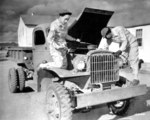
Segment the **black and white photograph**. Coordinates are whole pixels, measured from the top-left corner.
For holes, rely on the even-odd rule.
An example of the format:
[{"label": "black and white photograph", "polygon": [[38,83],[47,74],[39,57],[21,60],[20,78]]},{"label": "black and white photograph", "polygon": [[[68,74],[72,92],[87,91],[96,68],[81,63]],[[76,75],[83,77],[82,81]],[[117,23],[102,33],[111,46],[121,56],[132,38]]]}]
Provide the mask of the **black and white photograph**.
[{"label": "black and white photograph", "polygon": [[0,120],[150,120],[150,33],[150,0],[1,0],[0,3]]}]

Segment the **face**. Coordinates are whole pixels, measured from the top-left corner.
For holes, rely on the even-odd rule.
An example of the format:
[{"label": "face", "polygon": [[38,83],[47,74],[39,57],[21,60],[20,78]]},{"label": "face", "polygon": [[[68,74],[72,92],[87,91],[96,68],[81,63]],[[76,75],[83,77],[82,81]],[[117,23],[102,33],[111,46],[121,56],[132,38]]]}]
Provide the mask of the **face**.
[{"label": "face", "polygon": [[65,16],[60,16],[60,21],[64,24],[68,23],[69,19],[70,19],[70,15],[63,15]]},{"label": "face", "polygon": [[112,33],[110,33],[106,35],[106,39],[111,40],[112,38]]}]

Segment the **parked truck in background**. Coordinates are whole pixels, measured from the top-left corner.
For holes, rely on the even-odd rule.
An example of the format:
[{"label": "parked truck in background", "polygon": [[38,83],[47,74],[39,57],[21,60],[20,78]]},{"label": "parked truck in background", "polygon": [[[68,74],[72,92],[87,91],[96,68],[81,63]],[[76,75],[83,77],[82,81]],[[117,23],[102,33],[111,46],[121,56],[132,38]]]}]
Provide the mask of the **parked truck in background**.
[{"label": "parked truck in background", "polygon": [[45,68],[43,69],[39,68],[39,64],[52,61],[51,55],[49,53],[49,47],[46,38],[48,34],[49,30],[49,23],[41,24],[35,26],[30,34],[31,38],[30,45],[24,46],[20,46],[8,49],[8,56],[16,62],[17,67],[10,68],[8,76],[8,83],[10,92],[14,93],[19,92],[23,92],[29,82],[31,86],[36,92],[46,91],[46,100],[45,104],[46,108],[46,113],[48,116],[49,120],[72,120],[73,111],[78,110],[83,110],[91,108],[94,106],[102,104],[107,104],[111,111],[115,114],[119,115],[123,115],[128,109],[130,104],[130,100],[135,97],[146,94],[147,90],[146,85],[130,86],[127,85],[127,80],[119,75],[119,68],[118,59],[109,51],[105,51],[96,49],[99,44],[101,38],[100,31],[103,27],[107,26],[107,24],[113,13],[112,11],[108,11],[89,8],[85,8],[78,20],[75,21],[70,27],[68,33],[72,36],[76,38],[80,38],[82,42],[67,42],[69,48],[67,57],[68,59],[68,65],[67,69],[53,68]]}]

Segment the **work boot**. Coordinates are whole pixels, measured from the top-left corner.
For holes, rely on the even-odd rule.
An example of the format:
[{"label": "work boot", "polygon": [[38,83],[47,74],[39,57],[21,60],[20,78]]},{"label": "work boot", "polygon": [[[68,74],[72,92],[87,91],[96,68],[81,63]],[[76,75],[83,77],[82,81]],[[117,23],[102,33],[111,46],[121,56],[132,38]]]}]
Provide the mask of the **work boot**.
[{"label": "work boot", "polygon": [[135,86],[139,84],[141,82],[137,79],[134,79],[134,80],[130,82],[130,86]]}]

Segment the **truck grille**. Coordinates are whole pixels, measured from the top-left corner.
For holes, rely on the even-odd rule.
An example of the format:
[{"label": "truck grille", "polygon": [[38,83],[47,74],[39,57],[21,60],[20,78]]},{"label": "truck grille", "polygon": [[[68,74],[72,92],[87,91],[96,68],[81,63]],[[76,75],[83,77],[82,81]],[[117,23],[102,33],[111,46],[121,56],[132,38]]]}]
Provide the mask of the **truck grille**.
[{"label": "truck grille", "polygon": [[91,81],[92,85],[94,83],[103,83],[117,81],[119,78],[119,68],[117,60],[111,53],[95,53],[97,54],[92,54],[90,57],[90,67]]}]

